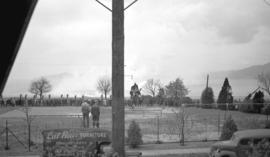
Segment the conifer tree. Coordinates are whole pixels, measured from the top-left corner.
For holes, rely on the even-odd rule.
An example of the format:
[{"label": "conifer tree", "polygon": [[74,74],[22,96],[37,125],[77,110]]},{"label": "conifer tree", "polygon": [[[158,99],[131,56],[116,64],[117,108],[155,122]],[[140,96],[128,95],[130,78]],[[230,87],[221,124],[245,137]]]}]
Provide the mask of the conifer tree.
[{"label": "conifer tree", "polygon": [[127,142],[128,144],[131,148],[135,148],[139,146],[139,145],[143,143],[141,131],[139,124],[134,121],[136,120],[132,120],[131,124],[129,125],[128,132]]},{"label": "conifer tree", "polygon": [[232,89],[229,83],[228,78],[225,78],[225,80],[223,84],[222,88],[219,94],[217,101],[217,103],[231,103],[233,102]]},{"label": "conifer tree", "polygon": [[204,89],[201,96],[201,103],[204,104],[210,104],[214,103],[214,95],[213,91],[211,87],[208,87]]},{"label": "conifer tree", "polygon": [[237,131],[237,129],[238,131],[237,126],[235,122],[232,118],[233,117],[229,116],[224,123],[223,127],[222,128],[222,132],[220,138],[220,140],[228,140],[232,137],[233,133]]},{"label": "conifer tree", "polygon": [[259,90],[260,91],[256,92],[253,98],[253,107],[256,113],[261,113],[261,111],[264,105],[264,93]]}]

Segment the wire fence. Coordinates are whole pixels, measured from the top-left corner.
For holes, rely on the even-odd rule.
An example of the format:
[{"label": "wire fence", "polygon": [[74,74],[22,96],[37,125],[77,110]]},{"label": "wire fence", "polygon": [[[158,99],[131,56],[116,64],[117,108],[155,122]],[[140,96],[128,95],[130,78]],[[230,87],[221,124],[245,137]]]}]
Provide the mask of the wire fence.
[{"label": "wire fence", "polygon": [[[264,115],[244,113],[237,111],[210,109],[205,109],[197,107],[186,107],[186,118],[183,120],[178,117],[180,113],[181,109],[174,107],[135,107],[135,109],[127,108],[126,106],[125,113],[125,125],[126,137],[129,127],[129,125],[133,119],[139,124],[141,131],[144,143],[179,142],[181,138],[181,130],[184,129],[184,141],[218,141],[221,134],[223,123],[227,116],[232,115],[236,122],[239,129],[262,128],[266,119]],[[47,115],[42,113],[34,115],[30,130],[31,142],[35,144],[42,144],[43,140],[42,131],[50,129],[73,128],[82,128],[83,126],[81,114],[68,114],[70,115],[61,114]],[[26,144],[28,143],[29,130],[26,121],[24,117],[0,117],[0,134],[4,128],[5,130],[5,122],[8,121],[8,127],[20,140]],[[111,130],[112,126],[111,111],[111,107],[101,107],[100,128]],[[3,132],[0,136],[0,147],[4,148],[6,135]],[[18,142],[9,134],[10,146],[14,145]],[[58,108],[70,110],[74,108],[62,107]],[[90,116],[90,128],[92,123]],[[56,107],[51,109],[56,110]],[[182,125],[184,121],[184,128]]]}]

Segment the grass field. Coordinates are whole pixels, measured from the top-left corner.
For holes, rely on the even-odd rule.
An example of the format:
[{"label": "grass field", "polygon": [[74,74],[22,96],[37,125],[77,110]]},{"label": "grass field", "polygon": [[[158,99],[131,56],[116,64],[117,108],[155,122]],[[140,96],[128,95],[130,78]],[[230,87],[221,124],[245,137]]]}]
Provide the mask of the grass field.
[{"label": "grass field", "polygon": [[[231,115],[236,122],[239,129],[243,129],[262,128],[265,120],[265,116],[257,114],[249,114],[236,111],[227,111],[229,112],[213,109],[204,109],[192,107],[186,109],[186,111],[189,116],[189,121],[187,121],[186,138],[187,141],[218,140],[223,121],[224,119],[224,115]],[[125,112],[125,124],[126,132],[131,121],[134,120],[139,123],[143,136],[143,141],[146,143],[155,143],[158,139],[163,142],[176,142],[179,140],[177,126],[178,124],[175,115],[176,108],[146,107],[139,107],[132,110],[126,107]],[[75,128],[82,127],[82,118],[77,116],[80,115],[80,107],[31,107],[31,113],[34,117],[31,129],[31,138],[34,143],[41,144],[42,142],[42,137],[41,132],[46,129],[69,128]],[[17,135],[19,139],[25,143],[27,143],[27,128],[25,120],[25,115],[18,109],[14,109],[16,110],[4,112],[0,116],[0,133],[4,129],[6,120],[7,120],[9,124],[8,127]],[[112,122],[111,115],[111,107],[101,107],[100,127],[111,131]],[[20,146],[12,136],[10,136],[10,146]],[[3,149],[5,136],[4,133],[0,138],[0,150]]]}]

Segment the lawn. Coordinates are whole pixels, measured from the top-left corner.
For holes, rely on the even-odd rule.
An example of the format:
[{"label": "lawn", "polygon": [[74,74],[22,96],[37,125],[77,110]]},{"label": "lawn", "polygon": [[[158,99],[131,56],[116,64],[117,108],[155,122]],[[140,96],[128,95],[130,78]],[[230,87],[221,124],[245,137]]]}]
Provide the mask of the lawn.
[{"label": "lawn", "polygon": [[19,108],[20,107],[0,107],[0,115],[5,113]]},{"label": "lawn", "polygon": [[[186,132],[185,136],[187,141],[201,141],[218,140],[225,114],[232,116],[240,130],[242,129],[261,128],[265,119],[265,116],[257,114],[249,114],[236,111],[231,111],[227,112],[214,109],[203,109],[194,107],[186,108],[189,118],[186,124]],[[164,142],[175,142],[179,141],[177,125],[178,125],[177,121],[175,117],[176,108],[146,107],[138,107],[133,110],[128,108],[125,109],[125,128],[126,132],[131,121],[134,120],[140,125],[144,143],[154,143],[158,140]],[[33,107],[30,114],[34,116],[31,129],[31,140],[37,144],[41,144],[43,140],[41,132],[46,129],[69,128],[77,128],[82,127],[82,118],[77,116],[80,115],[80,107],[60,107]],[[8,112],[4,112],[0,116],[0,132],[4,129],[6,120],[8,121],[8,126],[18,137],[22,141],[26,143],[28,134],[25,120],[25,116],[19,109]],[[111,131],[112,122],[111,113],[111,107],[101,107],[100,127]],[[5,142],[5,135],[3,134],[0,138],[0,149],[3,149]],[[10,146],[20,146],[11,135],[10,138]]]}]

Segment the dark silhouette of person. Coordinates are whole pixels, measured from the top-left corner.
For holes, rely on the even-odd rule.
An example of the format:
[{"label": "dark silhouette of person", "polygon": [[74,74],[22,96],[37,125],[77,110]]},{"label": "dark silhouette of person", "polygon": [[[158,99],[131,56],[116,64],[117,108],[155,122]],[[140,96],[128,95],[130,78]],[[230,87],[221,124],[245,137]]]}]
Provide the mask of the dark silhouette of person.
[{"label": "dark silhouette of person", "polygon": [[97,99],[91,109],[92,118],[93,122],[93,128],[99,128],[99,123],[100,109],[98,104],[98,100]]},{"label": "dark silhouette of person", "polygon": [[81,108],[83,116],[83,127],[86,128],[86,127],[89,128],[89,119],[90,107],[88,103],[84,100],[83,101],[81,106],[83,106]]}]

